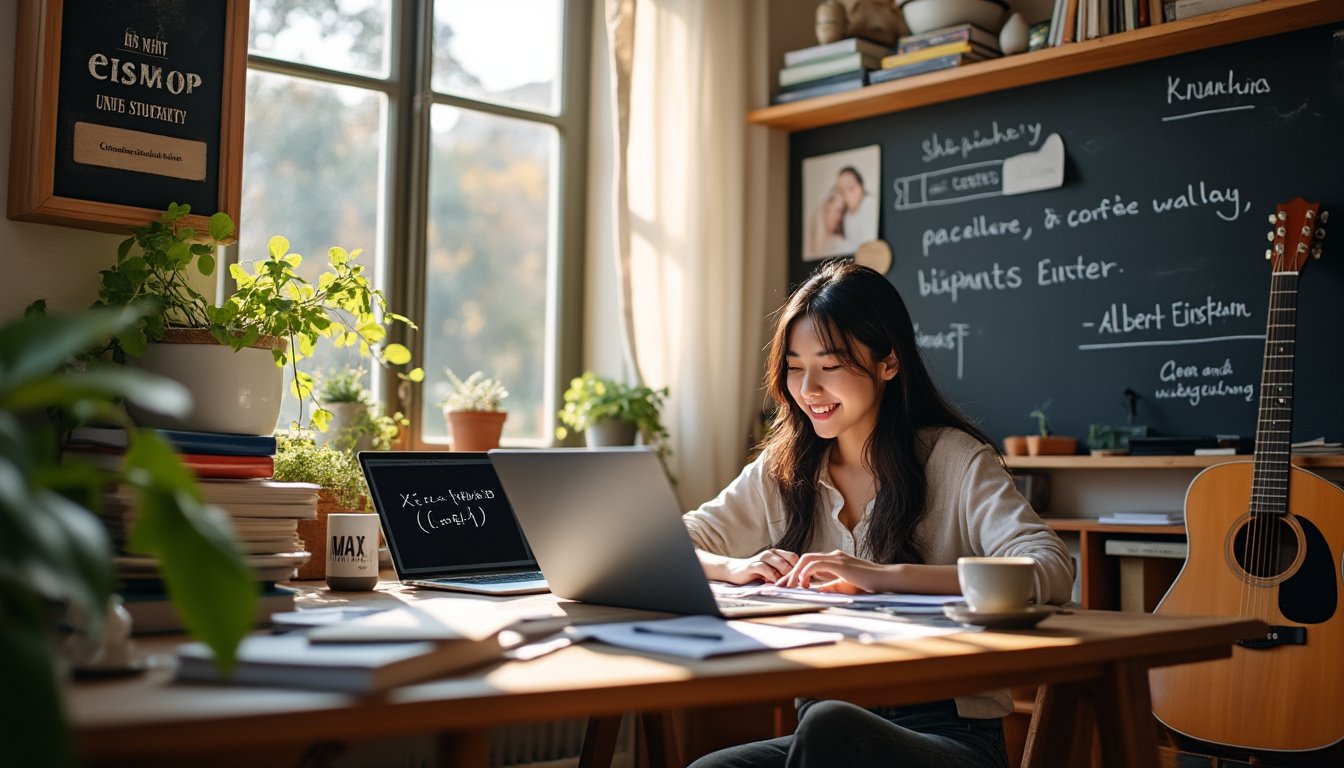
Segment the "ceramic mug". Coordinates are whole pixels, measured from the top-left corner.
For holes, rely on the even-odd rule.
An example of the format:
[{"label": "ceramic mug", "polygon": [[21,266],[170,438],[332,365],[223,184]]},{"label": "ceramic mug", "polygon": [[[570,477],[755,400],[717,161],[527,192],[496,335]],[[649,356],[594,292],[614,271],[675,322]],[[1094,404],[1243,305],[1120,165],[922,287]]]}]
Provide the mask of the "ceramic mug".
[{"label": "ceramic mug", "polygon": [[332,590],[351,591],[369,590],[374,588],[378,581],[378,543],[379,519],[376,514],[360,513],[331,513],[327,517],[326,556],[326,582]]},{"label": "ceramic mug", "polygon": [[967,605],[973,610],[986,613],[1015,611],[1024,608],[1033,595],[1035,586],[1035,560],[1028,557],[959,557],[957,563],[958,579]]}]

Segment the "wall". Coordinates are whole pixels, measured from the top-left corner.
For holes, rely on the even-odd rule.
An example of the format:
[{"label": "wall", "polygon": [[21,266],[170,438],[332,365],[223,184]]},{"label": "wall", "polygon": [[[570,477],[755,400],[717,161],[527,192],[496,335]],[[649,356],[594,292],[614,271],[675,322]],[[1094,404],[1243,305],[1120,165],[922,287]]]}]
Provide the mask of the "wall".
[{"label": "wall", "polygon": [[[31,301],[44,297],[52,309],[76,309],[88,306],[97,297],[97,273],[115,258],[119,236],[64,227],[13,221],[4,217],[0,222],[0,268],[4,274],[5,288],[0,294],[0,322],[18,316]],[[12,53],[0,54],[0,156],[6,170],[0,177],[0,198],[8,199],[8,170],[12,129],[14,62]],[[0,51],[10,52],[14,50],[18,0],[0,0]]]}]

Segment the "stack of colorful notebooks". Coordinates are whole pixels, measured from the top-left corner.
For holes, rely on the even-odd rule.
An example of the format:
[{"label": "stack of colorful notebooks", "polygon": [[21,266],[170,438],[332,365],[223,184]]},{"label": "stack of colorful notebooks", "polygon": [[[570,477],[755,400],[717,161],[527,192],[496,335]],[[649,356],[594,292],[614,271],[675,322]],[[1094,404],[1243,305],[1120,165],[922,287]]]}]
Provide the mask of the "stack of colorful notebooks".
[{"label": "stack of colorful notebooks", "polygon": [[786,52],[784,56],[784,66],[779,72],[779,88],[771,102],[775,104],[786,103],[802,99],[859,89],[867,83],[867,74],[880,66],[880,59],[891,51],[886,45],[857,37],[851,37],[829,43]]},{"label": "stack of colorful notebooks", "polygon": [[[268,623],[271,612],[294,610],[293,591],[276,583],[293,577],[295,569],[310,559],[297,532],[299,520],[316,518],[318,485],[271,480],[277,441],[272,435],[245,435],[154,429],[178,450],[183,463],[195,474],[205,502],[227,513],[236,543],[254,574],[260,596],[256,618],[258,624]],[[138,513],[138,501],[135,489],[115,484],[106,490],[99,515],[118,554],[114,559],[119,593],[132,617],[135,634],[181,631],[183,627],[164,588],[155,558],[132,555],[127,550],[129,534]],[[127,431],[117,427],[79,427],[72,431],[65,450],[68,459],[77,457],[108,469],[119,468],[129,441]]]},{"label": "stack of colorful notebooks", "polygon": [[900,38],[896,53],[883,57],[880,62],[881,69],[869,73],[869,83],[877,83],[958,66],[965,63],[981,61],[1002,56],[996,34],[968,22]]}]

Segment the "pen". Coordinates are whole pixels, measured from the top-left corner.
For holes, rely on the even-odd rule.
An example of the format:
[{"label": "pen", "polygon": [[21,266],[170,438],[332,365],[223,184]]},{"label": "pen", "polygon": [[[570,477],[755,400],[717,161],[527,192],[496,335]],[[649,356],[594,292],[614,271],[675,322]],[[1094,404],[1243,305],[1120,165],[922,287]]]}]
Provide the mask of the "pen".
[{"label": "pen", "polygon": [[721,634],[703,631],[685,630],[670,628],[662,628],[644,625],[636,625],[632,628],[634,632],[667,636],[718,641],[724,639]]}]

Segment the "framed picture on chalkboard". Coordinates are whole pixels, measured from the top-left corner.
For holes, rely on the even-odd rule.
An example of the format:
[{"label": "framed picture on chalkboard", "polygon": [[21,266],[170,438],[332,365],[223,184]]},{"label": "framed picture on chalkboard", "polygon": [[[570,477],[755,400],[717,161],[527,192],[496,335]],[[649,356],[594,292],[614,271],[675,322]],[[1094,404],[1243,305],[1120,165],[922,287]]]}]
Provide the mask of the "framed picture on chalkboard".
[{"label": "framed picture on chalkboard", "polygon": [[878,197],[881,150],[879,144],[807,158],[803,162],[803,176],[805,231],[803,260],[810,261],[855,254],[861,244],[876,239],[878,232]]},{"label": "framed picture on chalkboard", "polygon": [[195,228],[204,230],[207,217],[220,210],[239,220],[248,8],[246,0],[33,0],[19,3],[8,212],[9,218],[123,233],[156,218],[171,202],[191,204]]}]

